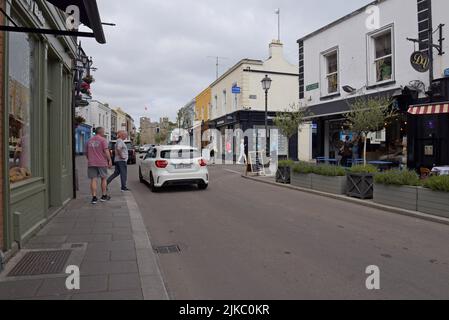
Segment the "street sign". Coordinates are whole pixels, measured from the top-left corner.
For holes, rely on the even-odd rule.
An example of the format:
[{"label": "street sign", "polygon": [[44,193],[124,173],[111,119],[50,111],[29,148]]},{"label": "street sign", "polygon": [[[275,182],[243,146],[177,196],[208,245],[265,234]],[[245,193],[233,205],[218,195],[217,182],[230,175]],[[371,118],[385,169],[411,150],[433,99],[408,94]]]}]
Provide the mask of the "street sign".
[{"label": "street sign", "polygon": [[417,51],[412,54],[410,59],[412,67],[417,71],[423,73],[429,71],[430,67],[430,61],[429,56],[426,52]]},{"label": "street sign", "polygon": [[233,86],[235,87],[232,87],[232,93],[235,94],[241,94],[241,88],[237,86]]},{"label": "street sign", "polygon": [[306,91],[311,91],[315,90],[319,88],[319,83],[316,83],[306,86]]},{"label": "street sign", "polygon": [[449,68],[447,69],[445,69],[444,74],[445,77],[449,77]]}]

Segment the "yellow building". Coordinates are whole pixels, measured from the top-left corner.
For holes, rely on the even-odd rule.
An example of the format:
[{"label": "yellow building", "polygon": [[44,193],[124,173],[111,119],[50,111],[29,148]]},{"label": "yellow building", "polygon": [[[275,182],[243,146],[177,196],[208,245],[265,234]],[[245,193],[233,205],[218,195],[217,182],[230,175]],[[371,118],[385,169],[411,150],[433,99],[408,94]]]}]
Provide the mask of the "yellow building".
[{"label": "yellow building", "polygon": [[209,114],[211,102],[211,89],[210,87],[206,89],[195,98],[196,102],[195,111],[195,120],[201,122],[208,122],[209,120],[210,115]]}]

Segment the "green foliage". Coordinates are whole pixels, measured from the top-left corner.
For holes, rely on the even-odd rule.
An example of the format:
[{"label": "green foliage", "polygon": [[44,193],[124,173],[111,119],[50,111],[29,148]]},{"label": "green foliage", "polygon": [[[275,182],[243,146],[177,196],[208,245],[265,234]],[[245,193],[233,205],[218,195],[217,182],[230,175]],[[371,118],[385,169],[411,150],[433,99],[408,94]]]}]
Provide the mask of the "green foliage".
[{"label": "green foliage", "polygon": [[346,171],[343,167],[330,165],[317,165],[301,162],[299,163],[294,165],[293,168],[293,172],[299,174],[309,174],[313,173],[318,175],[335,177],[340,176],[344,176],[346,175]]},{"label": "green foliage", "polygon": [[433,176],[424,181],[424,187],[428,188],[434,191],[447,192],[449,192],[449,176]]},{"label": "green foliage", "polygon": [[385,185],[404,186],[420,186],[420,180],[418,176],[415,171],[411,171],[405,170],[402,171],[398,170],[387,171],[382,173],[376,174],[374,178],[376,183]]},{"label": "green foliage", "polygon": [[276,118],[275,116],[274,122],[275,126],[279,129],[282,134],[288,138],[290,138],[295,135],[298,131],[300,126],[304,123],[304,117],[306,116],[307,112],[305,108],[299,105],[294,104],[285,110],[285,111],[277,113]]},{"label": "green foliage", "polygon": [[292,160],[280,160],[278,164],[278,167],[290,167],[290,168],[294,166],[295,164],[296,163]]},{"label": "green foliage", "polygon": [[378,168],[372,165],[355,165],[348,170],[349,173],[358,174],[374,174],[378,172]]}]

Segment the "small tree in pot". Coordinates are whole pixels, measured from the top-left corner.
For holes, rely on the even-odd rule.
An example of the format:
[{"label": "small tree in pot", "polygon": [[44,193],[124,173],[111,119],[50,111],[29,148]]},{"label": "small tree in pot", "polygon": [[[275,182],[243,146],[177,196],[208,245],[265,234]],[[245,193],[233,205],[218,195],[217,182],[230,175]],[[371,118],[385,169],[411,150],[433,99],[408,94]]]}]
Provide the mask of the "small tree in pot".
[{"label": "small tree in pot", "polygon": [[385,123],[396,115],[396,109],[391,107],[392,103],[391,99],[384,97],[361,97],[356,99],[350,103],[351,111],[345,115],[348,122],[354,132],[361,134],[364,143],[363,152],[363,165],[357,166],[351,169],[348,173],[348,196],[364,199],[372,199],[373,195],[373,176],[377,169],[367,165],[367,135],[372,132],[377,132],[381,130],[385,127]]},{"label": "small tree in pot", "polygon": [[[301,125],[305,122],[304,120],[307,114],[307,109],[300,105],[293,104],[288,108],[282,112],[277,113],[274,122],[275,126],[279,129],[281,134],[283,135],[289,140],[296,134],[301,130]],[[291,180],[290,178],[291,174],[291,169],[294,163],[289,159],[289,155],[287,153],[287,161],[283,161],[279,162],[277,171],[276,176],[276,181],[280,183],[289,184]]]}]

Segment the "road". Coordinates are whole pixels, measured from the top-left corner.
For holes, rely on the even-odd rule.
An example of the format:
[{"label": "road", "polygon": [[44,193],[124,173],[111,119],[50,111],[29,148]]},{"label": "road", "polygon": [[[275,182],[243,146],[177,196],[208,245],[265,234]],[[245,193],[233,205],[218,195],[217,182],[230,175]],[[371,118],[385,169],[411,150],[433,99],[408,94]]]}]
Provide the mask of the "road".
[{"label": "road", "polygon": [[[224,167],[210,167],[211,185],[207,191],[199,191],[192,187],[180,187],[152,195],[148,187],[138,183],[136,166],[130,168],[130,187],[140,207],[154,246],[179,245],[181,253],[160,255],[160,261],[165,281],[172,299],[222,299],[229,300],[252,299],[419,299],[449,299],[449,226],[402,216],[335,200],[246,180]],[[366,290],[366,268],[372,265],[380,267],[380,290]]]}]

